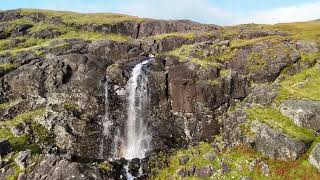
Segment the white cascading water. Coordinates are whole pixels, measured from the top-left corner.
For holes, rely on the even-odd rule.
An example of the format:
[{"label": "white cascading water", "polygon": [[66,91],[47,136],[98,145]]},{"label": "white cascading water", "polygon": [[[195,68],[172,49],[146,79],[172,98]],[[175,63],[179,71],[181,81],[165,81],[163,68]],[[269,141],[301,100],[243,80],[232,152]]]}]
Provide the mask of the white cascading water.
[{"label": "white cascading water", "polygon": [[128,105],[127,110],[126,135],[125,140],[125,151],[123,157],[129,160],[136,158],[142,159],[145,157],[145,153],[150,149],[151,136],[147,133],[147,128],[144,123],[144,112],[146,109],[146,105],[148,101],[147,82],[147,78],[142,69],[144,65],[148,63],[152,59],[149,59],[138,64],[133,68],[131,76],[127,84],[128,97],[127,98]]}]

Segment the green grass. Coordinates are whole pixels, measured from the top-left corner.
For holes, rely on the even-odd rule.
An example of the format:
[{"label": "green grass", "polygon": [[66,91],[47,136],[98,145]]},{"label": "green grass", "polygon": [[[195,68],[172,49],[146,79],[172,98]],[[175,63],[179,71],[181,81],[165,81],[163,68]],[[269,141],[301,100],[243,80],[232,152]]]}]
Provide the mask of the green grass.
[{"label": "green grass", "polygon": [[9,63],[3,63],[5,64],[0,64],[0,69],[5,70],[3,71],[9,72],[10,71],[18,68],[18,65]]},{"label": "green grass", "polygon": [[232,48],[238,48],[246,46],[250,46],[251,45],[260,43],[265,42],[269,42],[273,44],[276,44],[280,42],[285,39],[288,39],[288,37],[278,36],[265,36],[267,37],[263,37],[251,39],[238,39],[231,41],[230,45],[231,45]]},{"label": "green grass", "polygon": [[47,109],[39,109],[37,110],[36,110],[24,113],[19,115],[12,119],[4,120],[0,122],[0,126],[13,127],[22,122],[31,121],[36,118],[44,114],[46,110]]},{"label": "green grass", "polygon": [[197,36],[196,35],[195,33],[181,33],[177,32],[179,33],[171,33],[161,34],[149,37],[155,40],[159,40],[172,37],[178,37],[186,39],[193,39]]},{"label": "green grass", "polygon": [[[220,160],[223,159],[229,166],[231,170],[230,173],[222,174],[218,171],[213,178],[216,179],[239,179],[244,176],[256,179],[268,180],[271,179],[277,180],[288,179],[307,179],[316,180],[320,176],[320,172],[315,168],[309,164],[305,157],[295,161],[287,161],[273,160],[261,154],[248,146],[243,145],[229,148],[217,154],[213,149],[209,143],[201,143],[200,145],[187,149],[177,151],[170,157],[170,161],[167,167],[162,169],[156,178],[156,180],[177,179],[183,179],[176,174],[181,169],[187,169],[194,165],[197,167],[211,166],[215,168],[216,170],[221,169]],[[260,159],[269,166],[269,176],[266,176],[261,173],[261,165],[255,166],[251,172],[249,169],[249,163],[257,159]],[[180,165],[178,160],[182,157],[187,155],[191,158],[186,165]],[[214,161],[209,161],[204,158],[207,153],[215,154],[216,158]],[[195,177],[186,178],[192,180],[197,179],[202,179]]]},{"label": "green grass", "polygon": [[246,110],[248,113],[250,121],[258,121],[266,124],[273,128],[281,130],[281,131],[290,136],[294,138],[308,142],[313,141],[315,138],[313,131],[303,128],[301,128],[294,124],[294,123],[289,117],[285,116],[278,110],[274,108],[270,107],[264,107],[256,106],[254,107]]},{"label": "green grass", "polygon": [[77,110],[79,108],[78,105],[73,103],[67,102],[68,103],[64,103],[64,107],[65,109],[70,111]]},{"label": "green grass", "polygon": [[29,149],[33,152],[31,153],[39,153],[40,149],[38,145],[34,143],[31,142],[31,140],[29,136],[24,136],[16,137],[11,133],[9,129],[2,128],[1,130],[0,128],[0,139],[7,139],[12,147],[13,151],[17,152],[27,150],[25,149]]},{"label": "green grass", "polygon": [[315,41],[319,43],[320,41],[319,34],[320,25],[320,21],[310,21],[308,22],[287,23],[283,23],[274,25],[266,25],[265,27],[269,29],[277,29],[288,32],[294,39],[310,41]]},{"label": "green grass", "polygon": [[87,13],[89,14],[71,12],[61,11],[56,11],[37,9],[23,9],[21,10],[22,14],[27,15],[33,13],[42,13],[50,17],[61,17],[63,21],[64,22],[68,24],[74,23],[77,24],[116,24],[116,23],[128,21],[139,22],[143,21],[143,19],[138,17],[119,14],[113,13]]},{"label": "green grass", "polygon": [[221,64],[216,62],[210,58],[199,58],[191,57],[191,52],[195,52],[199,55],[200,55],[200,51],[197,51],[197,47],[194,45],[183,45],[182,47],[171,51],[166,54],[178,57],[181,62],[189,61],[194,64],[202,66],[200,67],[205,69],[211,67],[220,67],[221,65]]},{"label": "green grass", "polygon": [[118,34],[105,34],[94,32],[88,32],[70,31],[66,33],[59,37],[59,39],[66,39],[79,38],[85,40],[95,41],[102,40],[110,40],[120,42],[125,42],[129,40],[130,38],[127,36],[122,35]]},{"label": "green grass", "polygon": [[[291,99],[305,99],[316,100],[320,100],[320,70],[316,67],[312,67],[314,68],[307,69],[295,75],[291,76],[287,76],[286,79],[281,82],[281,87],[279,91],[279,94],[276,99],[276,103],[281,103],[281,101]],[[302,87],[298,87],[300,83],[304,83]]]}]

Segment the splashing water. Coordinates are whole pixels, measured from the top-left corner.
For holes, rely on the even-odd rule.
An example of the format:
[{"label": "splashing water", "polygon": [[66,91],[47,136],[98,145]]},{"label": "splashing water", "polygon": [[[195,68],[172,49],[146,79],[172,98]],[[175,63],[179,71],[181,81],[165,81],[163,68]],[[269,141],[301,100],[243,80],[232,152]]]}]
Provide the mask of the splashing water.
[{"label": "splashing water", "polygon": [[127,113],[126,133],[125,142],[125,151],[123,157],[129,160],[136,158],[142,159],[145,157],[145,153],[150,149],[151,136],[148,134],[147,129],[144,123],[144,118],[146,107],[148,100],[147,82],[147,78],[142,69],[144,65],[148,63],[151,59],[151,58],[138,64],[133,68],[132,73],[127,85],[128,94],[127,101],[128,102]]}]

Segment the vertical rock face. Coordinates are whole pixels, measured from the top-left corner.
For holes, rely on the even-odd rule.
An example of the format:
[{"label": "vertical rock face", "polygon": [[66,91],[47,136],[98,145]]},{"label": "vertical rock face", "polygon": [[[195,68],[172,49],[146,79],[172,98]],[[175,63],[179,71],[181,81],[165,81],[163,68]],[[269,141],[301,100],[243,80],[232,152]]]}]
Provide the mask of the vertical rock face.
[{"label": "vertical rock face", "polygon": [[280,111],[285,115],[286,115],[291,118],[294,123],[299,127],[311,129],[316,131],[320,130],[320,102],[318,101],[304,100],[288,100],[283,102],[282,102],[280,106]]}]

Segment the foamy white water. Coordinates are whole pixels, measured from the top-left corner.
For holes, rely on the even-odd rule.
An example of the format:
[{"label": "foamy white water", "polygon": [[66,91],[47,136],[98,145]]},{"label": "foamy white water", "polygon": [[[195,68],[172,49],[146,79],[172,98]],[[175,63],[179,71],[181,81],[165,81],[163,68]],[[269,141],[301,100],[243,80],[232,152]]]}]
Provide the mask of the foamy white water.
[{"label": "foamy white water", "polygon": [[146,75],[142,71],[143,66],[148,63],[152,59],[150,59],[138,64],[132,69],[131,77],[128,82],[127,87],[128,95],[127,100],[128,104],[127,111],[126,134],[125,143],[125,151],[123,157],[129,160],[134,159],[132,158],[137,158],[141,159],[145,157],[145,153],[150,149],[151,136],[148,134],[147,129],[144,123],[144,114],[145,106],[148,100],[147,83],[147,79]]}]

